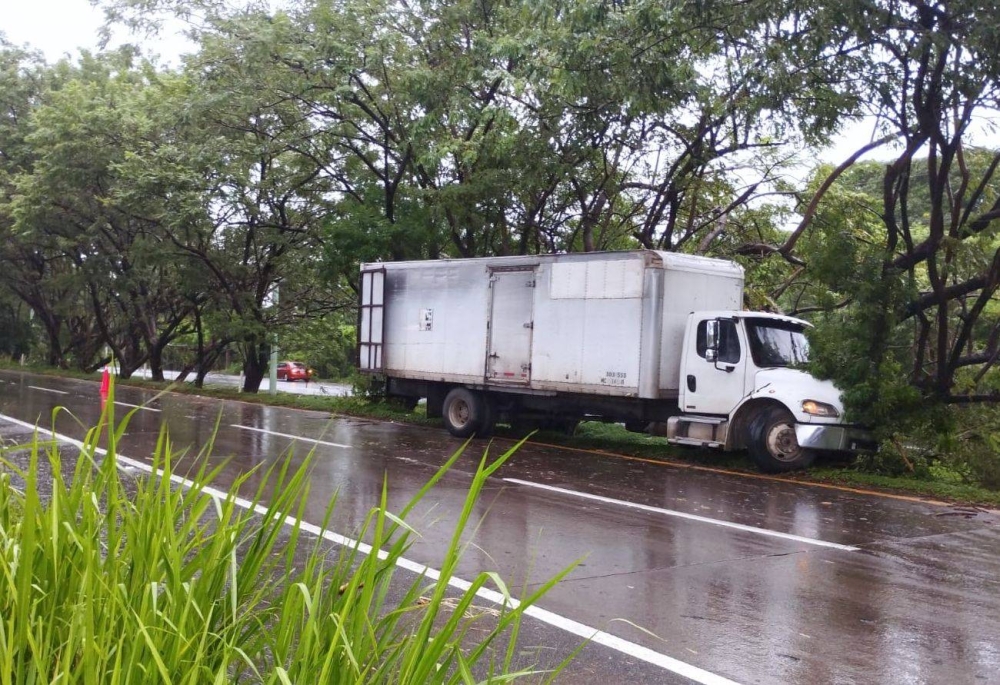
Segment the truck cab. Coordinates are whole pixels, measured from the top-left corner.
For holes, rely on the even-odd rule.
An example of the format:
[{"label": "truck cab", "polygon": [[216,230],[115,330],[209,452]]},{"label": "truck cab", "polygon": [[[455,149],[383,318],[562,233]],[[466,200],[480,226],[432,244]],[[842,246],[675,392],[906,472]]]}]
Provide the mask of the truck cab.
[{"label": "truck cab", "polygon": [[839,390],[830,382],[811,377],[802,367],[808,360],[807,322],[782,315],[742,311],[692,312],[685,328],[678,407],[681,413],[668,421],[667,436],[670,442],[734,450],[746,448],[760,469],[771,473],[806,468],[819,452],[854,451],[867,441],[865,432],[844,422]]}]

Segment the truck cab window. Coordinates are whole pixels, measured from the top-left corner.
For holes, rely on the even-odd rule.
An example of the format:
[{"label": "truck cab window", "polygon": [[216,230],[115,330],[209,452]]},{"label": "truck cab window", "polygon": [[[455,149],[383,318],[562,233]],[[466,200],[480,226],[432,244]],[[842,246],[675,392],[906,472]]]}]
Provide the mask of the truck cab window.
[{"label": "truck cab window", "polygon": [[804,332],[804,327],[801,323],[770,319],[749,318],[747,322],[749,344],[754,361],[760,368],[800,366],[808,362],[809,344]]},{"label": "truck cab window", "polygon": [[[735,322],[728,320],[720,320],[718,358],[718,363],[733,364],[739,362],[741,355],[741,350]],[[706,356],[706,337],[707,319],[698,323],[696,334],[696,353],[703,358]]]}]

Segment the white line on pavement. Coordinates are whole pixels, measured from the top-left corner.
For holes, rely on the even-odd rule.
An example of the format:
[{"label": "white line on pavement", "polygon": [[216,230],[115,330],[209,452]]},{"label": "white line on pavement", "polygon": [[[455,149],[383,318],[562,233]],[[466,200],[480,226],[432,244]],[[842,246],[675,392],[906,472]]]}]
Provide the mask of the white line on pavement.
[{"label": "white line on pavement", "polygon": [[683,512],[655,507],[562,488],[513,478],[503,478],[507,482],[547,490],[553,492],[645,511],[739,530],[756,534],[784,539],[807,544],[847,551],[859,551],[857,547],[815,539],[753,526],[745,525]]},{"label": "white line on pavement", "polygon": [[[702,685],[737,685],[734,681],[605,632],[536,606],[531,606],[524,610],[525,615],[594,643],[600,644],[632,657],[682,676]],[[376,553],[381,560],[389,556],[384,550],[375,550],[368,544],[346,537],[288,515],[284,520],[287,526],[299,525],[303,530],[339,545],[353,548],[364,554]],[[395,563],[399,567],[435,581],[440,580],[440,571],[399,556]],[[480,588],[475,595],[499,605],[506,604],[514,609],[519,605],[519,600],[485,588]],[[162,476],[162,471],[153,469],[147,464],[116,454],[116,461],[146,472]],[[269,511],[265,506],[234,496],[233,502],[241,507],[263,515]],[[471,582],[453,576],[448,579],[448,585],[465,592],[471,587]],[[38,426],[1,414],[0,419],[37,431]],[[230,494],[212,487],[202,486],[201,492],[226,499]],[[84,443],[69,437],[53,432],[54,437],[82,449]],[[192,487],[196,484],[177,475],[171,475],[170,480],[186,487]],[[107,455],[106,449],[94,448],[98,454]]]},{"label": "white line on pavement", "polygon": [[161,409],[154,408],[146,406],[132,404],[124,402],[119,401],[115,401],[115,404],[127,407],[145,410],[155,412],[161,412]]},{"label": "white line on pavement", "polygon": [[245,430],[268,434],[288,438],[297,441],[309,442],[321,445],[345,448],[350,448],[351,445],[337,443],[308,438],[300,436],[257,428],[236,424],[230,424],[230,427]]},{"label": "white line on pavement", "polygon": [[66,391],[64,391],[37,386],[31,385],[27,385],[28,388],[34,389],[46,392],[54,393],[63,395],[70,394]]}]

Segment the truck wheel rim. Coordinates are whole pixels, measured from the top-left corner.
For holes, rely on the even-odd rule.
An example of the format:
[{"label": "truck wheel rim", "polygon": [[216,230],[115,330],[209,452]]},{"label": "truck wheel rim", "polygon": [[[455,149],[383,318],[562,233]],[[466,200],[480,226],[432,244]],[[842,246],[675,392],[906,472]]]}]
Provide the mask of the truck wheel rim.
[{"label": "truck wheel rim", "polygon": [[469,421],[470,412],[468,403],[460,400],[453,402],[449,408],[449,418],[452,424],[458,427],[464,427]]},{"label": "truck wheel rim", "polygon": [[774,424],[767,432],[767,445],[768,451],[777,461],[788,462],[794,461],[800,457],[801,449],[798,443],[794,427],[790,423],[781,422]]}]

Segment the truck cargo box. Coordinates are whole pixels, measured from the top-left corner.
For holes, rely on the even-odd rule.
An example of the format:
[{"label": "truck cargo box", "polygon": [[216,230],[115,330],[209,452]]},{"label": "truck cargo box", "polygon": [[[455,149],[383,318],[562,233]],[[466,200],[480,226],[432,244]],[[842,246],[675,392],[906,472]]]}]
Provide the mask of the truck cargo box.
[{"label": "truck cargo box", "polygon": [[743,270],[733,262],[658,251],[633,251],[362,264],[359,333],[359,368],[393,377],[535,392],[564,392],[659,399],[678,396],[680,358],[686,318],[694,310],[739,310],[742,304]]}]

